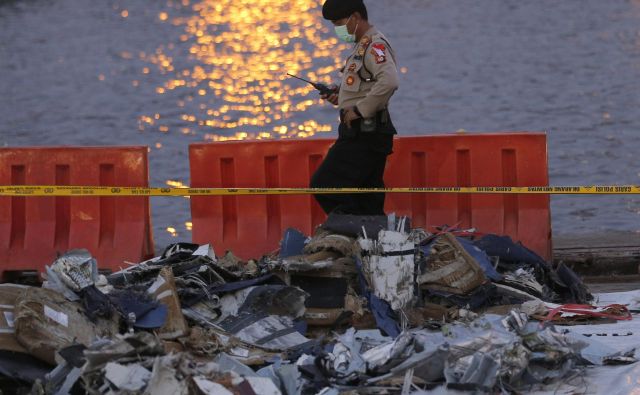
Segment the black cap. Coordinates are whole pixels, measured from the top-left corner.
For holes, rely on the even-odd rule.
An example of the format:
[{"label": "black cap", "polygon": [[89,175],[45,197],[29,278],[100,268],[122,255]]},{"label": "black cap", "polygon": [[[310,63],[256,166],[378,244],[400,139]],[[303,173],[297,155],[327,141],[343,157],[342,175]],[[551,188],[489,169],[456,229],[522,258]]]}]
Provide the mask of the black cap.
[{"label": "black cap", "polygon": [[348,17],[355,12],[360,10],[364,5],[363,0],[326,0],[323,6],[322,11],[323,17],[328,20],[333,21],[339,20]]}]

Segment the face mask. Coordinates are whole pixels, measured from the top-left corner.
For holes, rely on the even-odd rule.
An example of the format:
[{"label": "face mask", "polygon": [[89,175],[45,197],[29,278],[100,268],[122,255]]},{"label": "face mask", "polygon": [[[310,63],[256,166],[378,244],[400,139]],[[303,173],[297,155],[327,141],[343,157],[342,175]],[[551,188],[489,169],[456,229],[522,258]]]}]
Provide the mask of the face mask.
[{"label": "face mask", "polygon": [[[338,26],[334,26],[335,31],[337,36],[344,42],[349,43],[354,43],[356,40],[355,31],[352,35],[348,31],[347,25],[351,17],[352,16],[350,16],[345,25]],[[357,24],[356,26],[356,31],[357,29]]]}]

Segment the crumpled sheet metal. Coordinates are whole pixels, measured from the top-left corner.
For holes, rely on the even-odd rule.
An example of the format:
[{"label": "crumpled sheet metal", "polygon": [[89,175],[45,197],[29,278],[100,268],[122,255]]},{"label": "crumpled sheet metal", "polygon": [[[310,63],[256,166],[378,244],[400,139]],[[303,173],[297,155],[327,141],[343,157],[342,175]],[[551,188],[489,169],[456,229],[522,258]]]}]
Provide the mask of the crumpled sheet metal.
[{"label": "crumpled sheet metal", "polygon": [[200,376],[193,378],[193,382],[196,387],[202,394],[207,395],[235,395],[230,391],[227,388],[216,382],[212,381]]},{"label": "crumpled sheet metal", "polygon": [[59,275],[48,266],[45,266],[45,276],[46,280],[43,282],[42,287],[53,290],[64,295],[68,300],[73,301],[80,301],[80,296],[65,284]]},{"label": "crumpled sheet metal", "polygon": [[250,345],[267,350],[276,351],[284,351],[313,342],[298,332],[294,320],[303,316],[305,312],[305,302],[307,294],[298,288],[284,285],[262,285],[242,289],[224,296],[220,299],[222,312],[220,316],[209,314],[206,309],[195,306],[191,308],[183,309],[185,315],[205,326],[223,331]]},{"label": "crumpled sheet metal", "polygon": [[112,313],[107,299],[104,295],[112,289],[105,276],[99,274],[97,262],[86,249],[78,249],[69,251],[55,260],[51,266],[45,266],[45,280],[42,285],[43,288],[51,289],[62,294],[70,301],[82,301],[93,320],[97,316],[107,316]]},{"label": "crumpled sheet metal", "polygon": [[203,288],[215,287],[223,284],[227,281],[239,281],[239,276],[222,267],[215,258],[213,251],[209,245],[198,246],[197,244],[183,243],[178,243],[167,247],[163,255],[129,267],[107,276],[109,283],[115,287],[125,287],[137,284],[150,285],[156,278],[160,270],[164,267],[170,267],[176,279],[176,283],[188,290],[193,287],[198,293]]},{"label": "crumpled sheet metal", "polygon": [[490,256],[495,256],[500,257],[500,261],[526,264],[546,270],[550,269],[550,265],[541,257],[531,250],[519,243],[515,243],[509,236],[504,236],[492,234],[487,234],[472,243],[484,251]]},{"label": "crumpled sheet metal", "polygon": [[448,343],[438,344],[432,344],[424,344],[418,348],[420,352],[417,351],[404,361],[390,369],[391,375],[398,376],[410,369],[413,369],[413,375],[426,382],[437,382],[444,379],[444,373],[446,357],[449,353],[449,347]]},{"label": "crumpled sheet metal", "polygon": [[338,341],[335,345],[333,351],[328,356],[328,361],[329,367],[339,378],[348,379],[366,372],[367,367],[364,358],[360,353],[359,346],[356,341],[355,336],[355,330],[351,327],[345,334],[339,337]]},{"label": "crumpled sheet metal", "polygon": [[83,352],[87,362],[86,370],[97,370],[104,366],[108,362],[124,358],[144,356],[156,356],[164,354],[164,347],[160,339],[148,332],[136,332],[135,334],[127,335],[120,339],[104,339],[97,341]]},{"label": "crumpled sheet metal", "polygon": [[400,232],[381,230],[378,235],[378,240],[359,238],[359,245],[364,252],[362,261],[364,274],[375,295],[388,302],[393,310],[400,310],[409,304],[412,300],[414,295],[415,244],[410,240],[408,234]]},{"label": "crumpled sheet metal", "polygon": [[[358,346],[357,335],[347,333],[339,339],[338,347],[334,348],[332,362],[341,361],[346,369],[331,369],[333,382],[346,384],[345,379],[363,378],[366,385],[373,385],[394,377],[398,378],[410,370],[415,377],[428,382],[437,382],[444,379],[449,389],[473,389],[483,391],[505,390],[510,391],[527,388],[531,385],[557,381],[572,374],[578,365],[584,365],[585,360],[589,359],[605,363],[609,360],[628,361],[629,352],[621,352],[589,343],[577,335],[573,337],[556,331],[551,327],[543,328],[536,322],[528,322],[526,315],[516,311],[506,316],[487,314],[468,323],[457,323],[445,325],[440,333],[423,330],[415,330],[404,332],[394,340],[390,340],[359,353],[366,366],[364,373],[357,357],[352,357]],[[340,360],[341,354],[347,357]]]},{"label": "crumpled sheet metal", "polygon": [[292,364],[281,366],[277,371],[277,373],[280,383],[280,387],[284,390],[283,392],[288,395],[301,395],[304,383],[300,372],[297,365]]},{"label": "crumpled sheet metal", "polygon": [[[626,365],[616,365],[615,359],[628,353],[633,349],[640,350],[640,321],[635,314],[633,321],[619,321],[615,323],[595,325],[591,324],[575,325],[561,328],[563,332],[567,332],[567,336],[572,336],[589,344],[581,353],[584,358],[595,364],[581,373],[553,384],[549,387],[542,388],[535,394],[554,392],[560,394],[576,393],[621,395],[635,393],[640,387],[638,379],[640,375],[640,363],[629,363],[637,358],[633,357]],[[633,302],[640,294],[638,290],[633,291],[609,293],[594,295],[599,304],[605,305],[615,303],[630,304],[630,308],[635,310]],[[613,366],[607,362],[610,355],[614,361]],[[599,365],[600,361],[604,361],[605,365]]]},{"label": "crumpled sheet metal", "polygon": [[139,364],[134,364],[125,366],[114,362],[109,362],[105,367],[105,377],[116,390],[127,392],[138,392],[145,388],[151,377],[151,372]]},{"label": "crumpled sheet metal", "polygon": [[497,294],[509,299],[516,300],[520,303],[524,303],[528,301],[540,301],[540,299],[522,290],[505,285],[503,284],[495,283],[491,285],[493,285],[496,289]]},{"label": "crumpled sheet metal", "polygon": [[158,338],[147,332],[140,332],[117,339],[98,339],[88,347],[78,344],[64,348],[58,351],[62,361],[47,375],[43,389],[45,393],[68,394],[72,388],[80,386],[88,394],[102,394],[110,390],[125,393],[142,393],[142,389],[146,386],[149,379],[153,379],[153,375],[149,373],[153,364],[153,357],[164,354],[164,349]]},{"label": "crumpled sheet metal", "polygon": [[488,333],[475,339],[466,341],[460,341],[450,345],[450,352],[445,364],[444,374],[448,384],[459,384],[476,386],[484,390],[488,390],[500,383],[517,383],[528,366],[530,353],[520,342],[515,339],[503,343],[504,339],[498,339],[494,338],[495,333]]},{"label": "crumpled sheet metal", "polygon": [[[488,330],[478,329],[467,332],[466,328],[453,327],[449,328],[455,330],[451,334],[455,336],[450,342],[449,354],[446,360],[444,371],[444,375],[448,384],[466,384],[475,385],[485,390],[493,387],[498,379],[500,369],[508,367],[502,366],[501,359],[503,353],[517,345],[518,340],[516,334],[501,330]],[[515,371],[516,375],[522,373]]]},{"label": "crumpled sheet metal", "polygon": [[241,313],[240,315],[224,321],[220,323],[221,327],[239,339],[245,342],[264,349],[276,351],[282,351],[301,346],[312,341],[296,331],[294,322],[290,317],[273,315],[260,318],[260,316],[254,313]]},{"label": "crumpled sheet metal", "polygon": [[536,279],[533,270],[527,270],[523,268],[520,268],[512,272],[504,274],[502,283],[513,288],[516,288],[536,297],[541,298],[545,296],[545,290],[542,284],[539,283]]},{"label": "crumpled sheet metal", "polygon": [[255,376],[259,375],[250,368],[242,363],[238,361],[234,358],[223,352],[217,355],[213,360],[219,367],[221,371],[227,372],[231,371],[241,376]]},{"label": "crumpled sheet metal", "polygon": [[533,270],[538,281],[549,287],[554,292],[545,292],[543,296],[545,300],[553,298],[555,302],[584,304],[594,299],[581,279],[568,267],[563,262],[554,267],[534,252],[519,243],[515,243],[509,236],[500,236],[492,234],[488,234],[472,243],[482,249],[490,256],[498,259],[498,267],[504,270],[513,271],[523,267]]},{"label": "crumpled sheet metal", "polygon": [[259,313],[263,314],[287,316],[296,319],[302,317],[305,311],[305,304],[308,294],[298,287],[281,285],[265,285],[257,287],[253,287],[250,292],[246,293],[246,297],[241,303],[237,311],[240,313]]},{"label": "crumpled sheet metal", "polygon": [[[246,275],[235,271],[239,264],[229,257],[226,268],[218,268],[211,250],[195,257],[196,245],[177,245],[167,249],[160,259],[141,265],[125,275],[126,281],[114,285],[114,296],[124,287],[134,287],[146,295],[148,287],[152,286],[150,293],[159,298],[165,292],[192,322],[196,322],[190,337],[182,336],[173,342],[161,341],[158,335],[164,331],[136,332],[121,339],[114,337],[95,341],[84,351],[82,364],[76,365],[60,350],[59,356],[66,360],[56,368],[57,388],[69,390],[77,380],[92,394],[125,391],[148,394],[183,394],[195,392],[216,394],[241,393],[297,394],[322,391],[333,393],[351,389],[371,393],[384,389],[402,389],[406,394],[412,383],[445,382],[449,387],[493,391],[521,390],[531,384],[565,378],[579,365],[592,364],[627,363],[635,360],[629,351],[608,348],[577,335],[571,336],[529,321],[523,312],[514,310],[506,316],[469,314],[458,323],[442,326],[441,333],[420,329],[399,331],[398,321],[418,291],[398,282],[415,283],[415,245],[421,238],[385,229],[364,246],[384,263],[401,266],[390,282],[385,281],[375,284],[369,275],[369,288],[360,269],[361,289],[377,319],[389,321],[389,325],[380,325],[391,337],[384,336],[378,331],[355,331],[353,327],[322,351],[319,343],[302,336],[308,295],[302,289],[271,281],[266,277],[248,280],[256,274]],[[516,282],[530,276],[516,271],[512,279],[508,277],[499,292],[528,294]],[[314,253],[333,257],[341,253],[326,246],[328,241],[349,239],[325,236]],[[258,266],[264,273],[274,269],[266,259]],[[176,274],[174,287],[162,288],[172,282],[163,274]],[[471,293],[494,284],[484,283]],[[251,367],[266,365],[256,373]],[[360,257],[356,253],[357,266],[361,268]],[[381,263],[377,269],[382,273],[385,268]]]},{"label": "crumpled sheet metal", "polygon": [[414,336],[410,333],[404,332],[391,342],[385,343],[371,349],[363,353],[362,357],[367,363],[367,368],[371,371],[378,373],[386,373],[393,367],[400,362],[405,360],[413,354],[415,353],[414,342]]},{"label": "crumpled sheet metal", "polygon": [[340,336],[338,342],[331,353],[325,357],[324,366],[331,372],[336,383],[346,384],[360,377],[366,380],[366,384],[371,385],[394,376],[400,376],[409,369],[413,369],[428,381],[435,381],[441,379],[446,355],[446,347],[441,347],[429,341],[421,342],[416,340],[421,334],[412,332],[404,332],[394,340],[387,337],[378,337],[370,338],[365,335],[366,331],[354,331],[350,328],[344,335]]},{"label": "crumpled sheet metal", "polygon": [[255,290],[259,286],[252,286],[247,288],[239,290],[235,292],[226,294],[219,299],[219,307],[217,308],[220,312],[219,317],[220,320],[224,319],[230,316],[234,316],[238,314],[249,294]]},{"label": "crumpled sheet metal", "polygon": [[[244,379],[232,372],[225,372],[216,363],[198,363],[191,360],[187,354],[182,353],[162,356],[142,358],[137,362],[125,361],[121,363],[109,362],[104,369],[104,384],[100,387],[101,393],[104,389],[108,389],[115,393],[139,393],[147,395],[165,395],[197,393],[189,389],[194,386],[205,393],[217,394],[222,393],[233,393],[226,388]],[[90,393],[96,393],[95,386],[88,387]]]},{"label": "crumpled sheet metal", "polygon": [[477,386],[479,389],[488,391],[495,385],[498,375],[498,371],[500,367],[500,358],[498,352],[492,353],[479,353],[475,353],[464,357],[452,364],[445,367],[445,376],[450,387],[454,384],[460,384]]},{"label": "crumpled sheet metal", "polygon": [[187,380],[181,380],[177,379],[178,373],[175,367],[174,367],[177,356],[172,355],[170,356],[161,358],[157,357],[154,361],[151,374],[144,392],[145,395],[187,395],[189,392]]},{"label": "crumpled sheet metal", "polygon": [[181,303],[183,308],[192,306],[204,300],[210,301],[223,295],[254,286],[270,284],[275,285],[285,285],[285,282],[275,274],[271,273],[258,277],[244,280],[229,282],[213,286],[206,287],[206,290],[200,288],[198,296],[187,298],[181,297]]},{"label": "crumpled sheet metal", "polygon": [[183,254],[195,256],[207,256],[215,262],[216,258],[213,248],[208,244],[200,245],[192,243],[179,242],[167,246],[159,258],[160,259],[165,259],[175,255]]},{"label": "crumpled sheet metal", "polygon": [[613,347],[599,340],[599,338],[591,336],[587,337],[573,332],[570,332],[565,334],[568,338],[577,343],[582,343],[587,345],[581,352],[581,356],[591,364],[600,366],[604,365],[625,364],[637,362],[635,355],[637,345],[627,346],[621,349]]},{"label": "crumpled sheet metal", "polygon": [[98,279],[98,273],[97,262],[86,249],[77,249],[69,251],[55,260],[51,266],[51,270],[60,278],[65,285],[74,291],[77,292],[95,283]]},{"label": "crumpled sheet metal", "polygon": [[222,388],[232,388],[244,381],[243,374],[256,375],[251,369],[235,361],[224,354],[219,354],[216,362],[200,361],[188,353],[166,354],[159,339],[147,332],[140,332],[118,341],[108,341],[92,345],[85,353],[88,362],[82,367],[82,385],[87,392],[93,394],[104,393],[109,390],[115,393],[171,394],[182,394],[193,393],[191,389],[193,384],[207,393],[217,393],[209,391]]},{"label": "crumpled sheet metal", "polygon": [[[367,363],[368,373],[373,376],[366,383],[373,384],[392,377],[399,377],[411,368],[413,375],[427,382],[437,382],[446,377],[448,383],[456,384],[465,383],[490,388],[495,384],[499,364],[493,363],[486,350],[490,350],[486,343],[490,343],[493,337],[488,335],[481,339],[451,339],[446,337],[441,333],[434,333],[423,331],[404,332],[393,342],[383,344],[364,353],[363,357]],[[506,340],[497,338],[498,344]],[[478,374],[480,369],[483,374]]]},{"label": "crumpled sheet metal", "polygon": [[[273,381],[268,378],[261,377],[255,376],[244,377],[244,380],[248,385],[256,394],[265,395],[282,395],[281,391],[277,388]],[[241,385],[244,383],[241,383],[240,390],[242,391],[243,386]]]},{"label": "crumpled sheet metal", "polygon": [[467,294],[463,295],[454,294],[449,292],[435,290],[433,289],[423,290],[427,296],[425,299],[425,304],[432,303],[438,304],[442,301],[446,302],[446,306],[476,310],[486,306],[498,295],[500,295],[497,286],[501,284],[489,283],[485,283]]}]

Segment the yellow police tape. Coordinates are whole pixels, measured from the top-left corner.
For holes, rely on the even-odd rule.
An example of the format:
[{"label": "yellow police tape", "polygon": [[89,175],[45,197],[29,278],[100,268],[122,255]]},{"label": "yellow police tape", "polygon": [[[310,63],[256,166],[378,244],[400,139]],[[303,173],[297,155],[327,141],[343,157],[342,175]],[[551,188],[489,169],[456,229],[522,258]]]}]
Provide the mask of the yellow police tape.
[{"label": "yellow police tape", "polygon": [[517,187],[405,187],[383,188],[178,188],[134,187],[84,186],[53,186],[33,185],[31,186],[0,186],[0,196],[20,196],[24,197],[37,196],[173,196],[181,197],[188,196],[226,196],[249,195],[287,195],[365,193],[379,192],[390,193],[436,193],[459,194],[526,194],[547,195],[570,194],[598,195],[625,194],[640,194],[640,185],[586,186],[539,186]]}]

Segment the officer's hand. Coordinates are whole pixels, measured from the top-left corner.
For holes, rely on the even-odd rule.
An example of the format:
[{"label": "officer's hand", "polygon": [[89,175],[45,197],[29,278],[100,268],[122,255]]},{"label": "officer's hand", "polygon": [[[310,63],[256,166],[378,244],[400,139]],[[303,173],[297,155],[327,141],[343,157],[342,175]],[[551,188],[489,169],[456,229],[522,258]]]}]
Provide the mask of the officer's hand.
[{"label": "officer's hand", "polygon": [[346,127],[351,128],[351,122],[361,117],[355,112],[353,108],[349,108],[351,109],[346,110],[344,114],[343,115],[343,122],[348,126]]},{"label": "officer's hand", "polygon": [[321,94],[321,98],[328,101],[332,104],[334,105],[338,105],[338,87],[335,85],[330,85],[329,88],[331,88],[334,92],[333,94],[327,95]]}]

